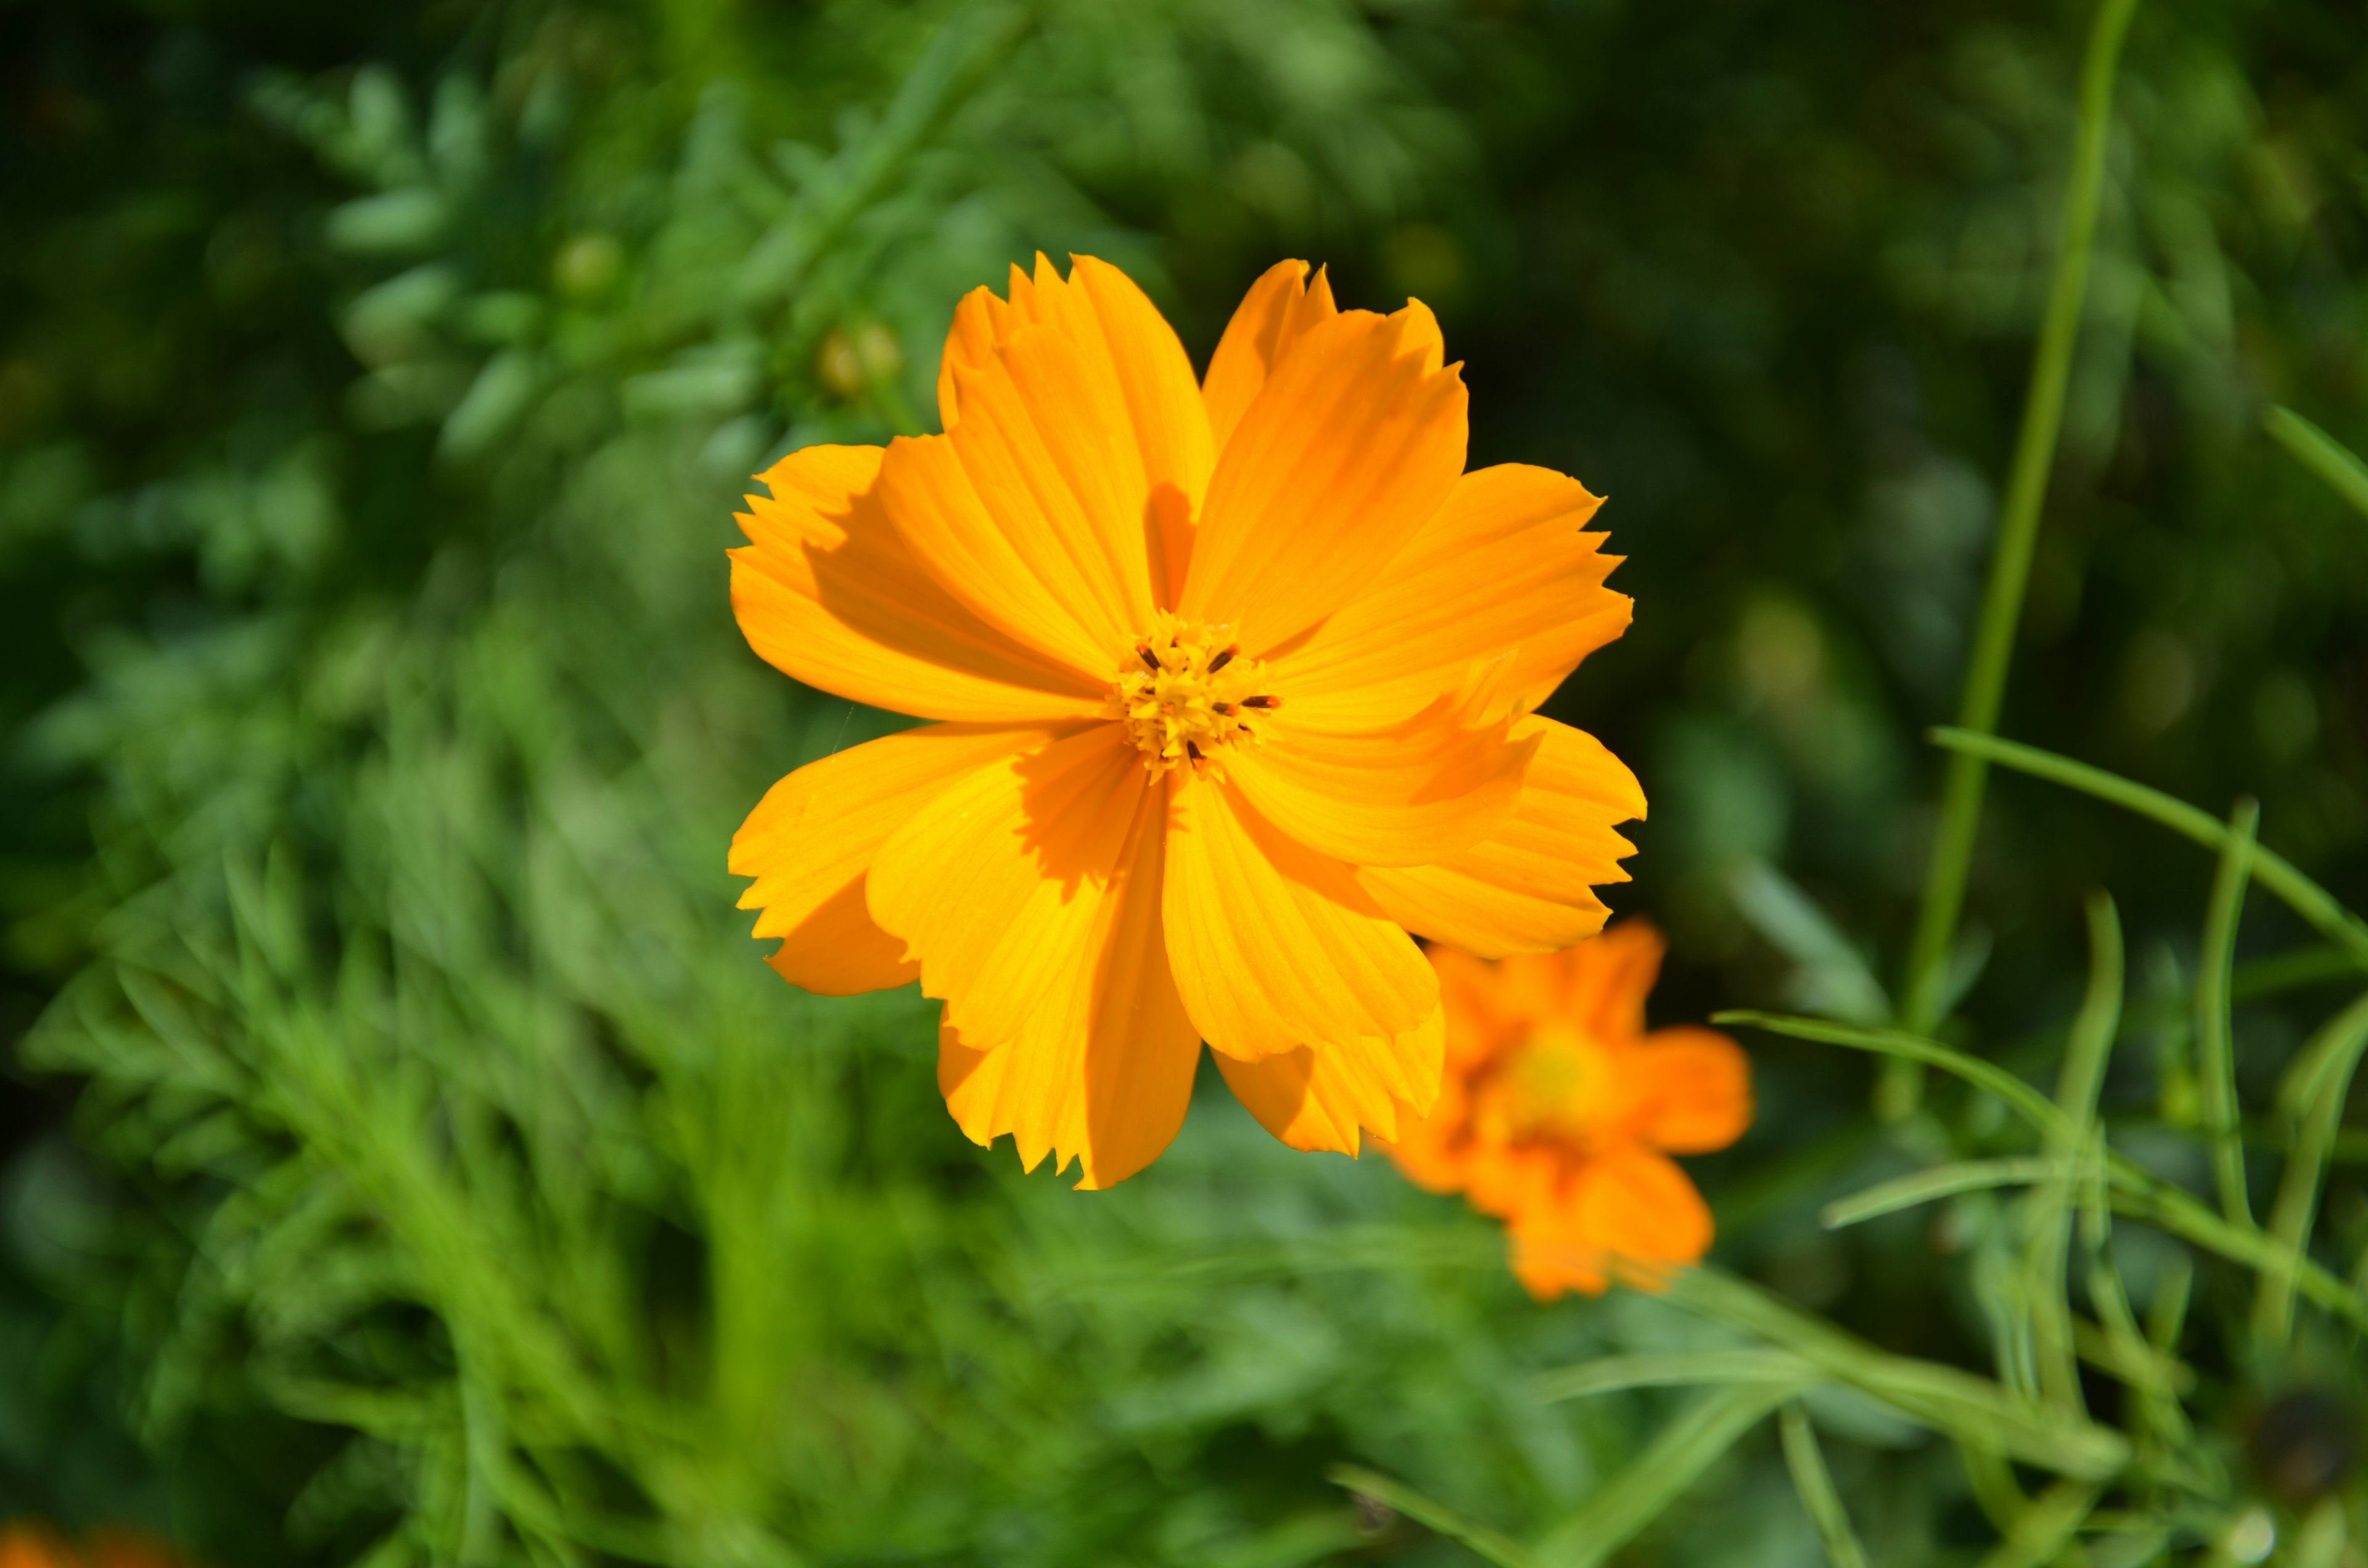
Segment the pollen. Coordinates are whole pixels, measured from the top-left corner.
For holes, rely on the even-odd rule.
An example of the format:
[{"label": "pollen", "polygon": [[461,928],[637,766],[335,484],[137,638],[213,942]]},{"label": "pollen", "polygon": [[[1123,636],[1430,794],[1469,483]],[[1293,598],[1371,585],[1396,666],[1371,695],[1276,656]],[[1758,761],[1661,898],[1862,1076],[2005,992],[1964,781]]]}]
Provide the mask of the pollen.
[{"label": "pollen", "polygon": [[1125,724],[1129,738],[1144,754],[1146,767],[1156,775],[1181,767],[1221,767],[1224,754],[1237,746],[1261,743],[1264,720],[1281,707],[1281,699],[1265,689],[1263,665],[1241,655],[1229,626],[1191,622],[1161,610],[1149,635],[1141,640],[1112,682],[1111,715]]}]

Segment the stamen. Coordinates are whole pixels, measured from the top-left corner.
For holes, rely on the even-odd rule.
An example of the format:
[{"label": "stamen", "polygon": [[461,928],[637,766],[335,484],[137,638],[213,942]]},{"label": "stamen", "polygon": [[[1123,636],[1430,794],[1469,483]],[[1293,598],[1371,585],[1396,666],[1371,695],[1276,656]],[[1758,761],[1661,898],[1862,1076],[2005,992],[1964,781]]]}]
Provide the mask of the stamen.
[{"label": "stamen", "polygon": [[1270,695],[1259,695],[1242,699],[1241,707],[1270,710],[1278,709],[1281,705],[1280,699]]},{"label": "stamen", "polygon": [[1191,761],[1197,763],[1202,760],[1202,755],[1196,742],[1187,740],[1186,750]]},{"label": "stamen", "polygon": [[1159,672],[1162,666],[1147,643],[1138,645],[1136,650],[1141,660],[1150,671],[1156,674]]},{"label": "stamen", "polygon": [[1229,626],[1184,621],[1171,612],[1161,611],[1154,627],[1133,644],[1134,661],[1124,663],[1112,682],[1108,716],[1121,722],[1154,775],[1178,768],[1222,770],[1232,749],[1263,742],[1258,714],[1280,704],[1271,695],[1254,696],[1268,678],[1259,661],[1243,656]]},{"label": "stamen", "polygon": [[1209,673],[1212,675],[1224,669],[1238,653],[1238,647],[1229,647],[1217,654],[1210,663]]}]

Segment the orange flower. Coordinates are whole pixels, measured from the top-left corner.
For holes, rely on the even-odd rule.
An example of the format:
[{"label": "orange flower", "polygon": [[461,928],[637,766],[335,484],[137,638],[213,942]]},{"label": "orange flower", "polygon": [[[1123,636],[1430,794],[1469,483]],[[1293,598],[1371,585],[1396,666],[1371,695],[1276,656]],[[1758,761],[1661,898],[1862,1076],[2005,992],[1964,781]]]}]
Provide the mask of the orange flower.
[{"label": "orange flower", "polygon": [[980,1144],[1010,1131],[1024,1163],[1080,1161],[1082,1187],[1104,1187],[1149,1164],[1176,1133],[1205,1039],[1235,1093],[1292,1146],[1355,1151],[1361,1128],[1390,1135],[1433,1102],[1443,1049],[1437,980],[1409,930],[1494,954],[1565,947],[1601,926],[1592,885],[1622,879],[1615,824],[1645,812],[1634,777],[1592,738],[1532,711],[1584,655],[1625,630],[1630,601],[1602,586],[1613,559],[1584,528],[1600,501],[1571,478],[1519,464],[1464,473],[1465,392],[1428,309],[1342,312],[1303,262],[1278,265],[1249,291],[1199,383],[1173,331],[1121,271],[1081,256],[1065,280],[1040,256],[1033,277],[1013,269],[1008,302],[981,288],[959,305],[938,383],[945,435],[797,451],[762,476],[731,572],[735,616],[756,652],[798,680],[854,700],[939,722],[837,754],[781,779],[746,819],[730,854],[782,976],[834,995],[908,983],[944,1001],[939,1082],[957,1123]]},{"label": "orange flower", "polygon": [[71,1545],[42,1523],[20,1520],[0,1526],[0,1568],[178,1568],[178,1561],[167,1544],[137,1532],[104,1526],[86,1532],[78,1547]]},{"label": "orange flower", "polygon": [[1568,1289],[1600,1294],[1611,1276],[1651,1288],[1668,1265],[1698,1261],[1712,1241],[1713,1220],[1695,1187],[1667,1153],[1708,1152],[1732,1143],[1750,1123],[1752,1106],[1746,1057],[1729,1038],[1703,1028],[1678,1027],[1645,1033],[1643,1006],[1658,971],[1665,944],[1651,926],[1634,918],[1568,951],[1488,963],[1454,950],[1433,949],[1447,1013],[1446,1075],[1438,1105],[1427,1120],[1409,1124],[1391,1153],[1416,1183],[1439,1192],[1463,1191],[1474,1208],[1508,1221],[1515,1274],[1535,1297],[1549,1300]]}]

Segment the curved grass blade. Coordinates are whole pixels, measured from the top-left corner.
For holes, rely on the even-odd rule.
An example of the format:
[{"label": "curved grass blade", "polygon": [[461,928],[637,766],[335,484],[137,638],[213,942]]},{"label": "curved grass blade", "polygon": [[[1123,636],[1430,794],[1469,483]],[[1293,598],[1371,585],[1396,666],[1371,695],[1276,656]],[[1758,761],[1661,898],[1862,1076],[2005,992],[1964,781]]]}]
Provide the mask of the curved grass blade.
[{"label": "curved grass blade", "polygon": [[[2351,1287],[2289,1246],[2256,1228],[2235,1226],[2180,1189],[2160,1180],[2120,1154],[2107,1154],[2112,1208],[2151,1224],[2254,1269],[2292,1269],[2301,1293],[2368,1331],[2368,1290]],[[2005,1101],[2044,1134],[2065,1122],[2055,1105],[2021,1079],[2000,1068],[1930,1040],[1893,1030],[1872,1030],[1737,1009],[1714,1015],[1712,1022],[1759,1027],[1787,1036],[1900,1056],[1941,1067]],[[2362,1262],[2362,1287],[2368,1287],[2368,1262]]]},{"label": "curved grass blade", "polygon": [[2208,905],[2195,995],[2198,1081],[2222,1212],[2232,1224],[2248,1227],[2253,1224],[2239,1132],[2229,995],[2235,938],[2254,855],[2259,818],[2259,802],[2247,797],[2232,811]]},{"label": "curved grass blade", "polygon": [[1514,1540],[1495,1529],[1470,1521],[1422,1494],[1376,1471],[1348,1464],[1335,1464],[1326,1471],[1326,1479],[1350,1492],[1385,1505],[1502,1568],[1545,1568],[1542,1560]]},{"label": "curved grass blade", "polygon": [[2059,1121],[2044,1134],[2044,1146],[2055,1171],[2026,1199],[2023,1295],[2028,1302],[2034,1369],[2043,1396],[2065,1410],[2086,1411],[2080,1392],[2067,1272],[2077,1176],[2091,1148],[2097,1100],[2122,1011],[2124,954],[2117,912],[2109,894],[2092,893],[2087,907],[2091,962],[2089,985],[2069,1033],[2055,1095]]},{"label": "curved grass blade", "polygon": [[[1957,728],[1941,727],[1928,732],[1930,741],[1948,750],[1979,756],[1993,763],[2082,791],[2149,818],[2210,849],[2221,851],[2227,842],[2228,828],[2210,814],[2158,790],[2044,750]],[[2348,955],[2357,967],[2368,971],[2368,926],[2286,859],[2269,849],[2257,846],[2252,857],[2251,878]]]},{"label": "curved grass blade", "polygon": [[2363,515],[2368,515],[2368,465],[2308,419],[2281,405],[2271,405],[2262,415],[2265,431],[2300,462]]},{"label": "curved grass blade", "polygon": [[1804,1382],[1735,1384],[1702,1397],[1669,1424],[1627,1468],[1600,1487],[1584,1508],[1553,1530],[1540,1545],[1537,1557],[1560,1568],[1597,1568],[1640,1533],[1738,1440],[1771,1411],[1801,1393]]},{"label": "curved grass blade", "polygon": [[1826,1465],[1807,1412],[1798,1402],[1785,1405],[1780,1416],[1780,1435],[1788,1467],[1805,1511],[1818,1530],[1829,1568],[1867,1568],[1867,1561]]},{"label": "curved grass blade", "polygon": [[[2320,1184],[2335,1140],[2354,1071],[2368,1042],[2368,994],[2364,994],[2322,1028],[2299,1054],[2280,1090],[2280,1108],[2299,1120],[2294,1144],[2286,1159],[2269,1223],[2269,1233],[2295,1256],[2305,1256]],[[2255,1335],[2264,1346],[2283,1345],[2291,1330],[2295,1279],[2288,1270],[2262,1274],[2257,1290],[2253,1324]]]},{"label": "curved grass blade", "polygon": [[1680,1271],[1668,1287],[1673,1304],[1792,1352],[1832,1381],[1849,1384],[1934,1431],[2058,1473],[2103,1481],[2120,1471],[2131,1460],[2131,1448],[2123,1437],[2080,1416],[2042,1408],[1973,1373],[1883,1350],[1751,1285],[1715,1270],[1700,1267]]},{"label": "curved grass blade", "polygon": [[1886,1181],[1827,1205],[1817,1216],[1823,1228],[1836,1231],[1874,1218],[1966,1192],[2011,1186],[2034,1184],[2067,1176],[2072,1168],[2067,1163],[2050,1156],[2018,1156],[1950,1163]]},{"label": "curved grass blade", "polygon": [[1640,1354],[1611,1357],[1538,1375],[1531,1385],[1536,1398],[1549,1403],[1642,1387],[1720,1383],[1775,1383],[1797,1386],[1819,1380],[1816,1372],[1799,1358],[1781,1350],[1740,1349]]}]

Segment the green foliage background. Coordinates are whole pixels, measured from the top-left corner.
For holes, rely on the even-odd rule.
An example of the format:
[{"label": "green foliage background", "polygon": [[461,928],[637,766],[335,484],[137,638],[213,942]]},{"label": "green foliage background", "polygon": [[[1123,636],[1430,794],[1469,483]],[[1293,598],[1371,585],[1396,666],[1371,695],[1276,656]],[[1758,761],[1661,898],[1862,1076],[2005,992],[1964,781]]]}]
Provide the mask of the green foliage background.
[{"label": "green foliage background", "polygon": [[[1326,1480],[1352,1460],[1585,1562],[1620,1467],[1689,1404],[1654,1391],[1548,1403],[1537,1374],[1605,1354],[1733,1348],[1742,1331],[1643,1297],[1534,1306],[1503,1273],[1492,1228],[1366,1163],[1291,1154],[1237,1111],[1211,1074],[1177,1148],[1116,1193],[1087,1197],[961,1140],[935,1095],[930,1014],[917,997],[805,998],[757,963],[723,846],[773,778],[896,721],[796,689],[749,654],[729,619],[721,555],[745,477],[790,446],[921,428],[954,299],[1041,247],[1127,266],[1204,357],[1247,282],[1280,255],[1327,261],[1348,303],[1432,302],[1474,388],[1474,460],[1547,462],[1601,490],[1638,622],[1553,705],[1635,762],[1655,806],[1621,910],[1651,914],[1676,941],[1658,1014],[1761,1004],[1879,1023],[1920,881],[1938,768],[1918,732],[1952,713],[2055,242],[2086,7],[2043,4],[1338,0],[861,4],[14,0],[0,6],[0,1006],[19,1045],[0,1097],[0,1513],[147,1525],[214,1562],[1148,1562],[1265,1568],[1337,1558],[1450,1562],[1465,1549]],[[2259,796],[2262,840],[2341,894],[2368,880],[2368,522],[2260,432],[2281,403],[2361,448],[2368,83],[2355,7],[2149,0],[2123,66],[2091,289],[2004,729],[2204,805]],[[1760,1125],[1699,1172],[1721,1215],[1720,1264],[1894,1350],[1985,1370],[2006,1358],[1996,1261],[2017,1222],[1998,1193],[1828,1234],[1820,1202],[1939,1160],[2020,1150],[1994,1099],[1935,1086],[1918,1117],[1878,1125],[1861,1058],[1757,1035]],[[2090,801],[2001,776],[1976,863],[1957,1043],[2048,1081],[2086,971],[2081,896],[2113,890],[2132,960],[2105,1119],[2163,1177],[2203,1184],[2189,1028],[2210,858]],[[1878,1563],[1972,1562],[2003,1548],[1985,1472],[1883,1408],[1827,1392],[1811,1403],[1842,1498]],[[2245,1441],[2273,1396],[2302,1385],[2357,1411],[2353,1341],[2312,1311],[2291,1349],[2245,1347],[2250,1278],[2205,1260],[2187,1351],[2226,1503],[2303,1516]],[[1626,1549],[1634,1562],[1810,1563],[1823,1548],[1764,1429]],[[2237,1082],[2257,1110],[2351,967],[2267,905],[2240,928]],[[2368,1238],[2357,1147],[2339,1134],[2317,1256],[2346,1269]],[[2188,1255],[2157,1230],[2115,1233],[2140,1310]]]}]

